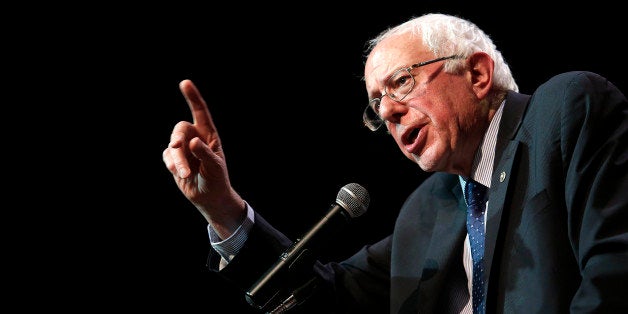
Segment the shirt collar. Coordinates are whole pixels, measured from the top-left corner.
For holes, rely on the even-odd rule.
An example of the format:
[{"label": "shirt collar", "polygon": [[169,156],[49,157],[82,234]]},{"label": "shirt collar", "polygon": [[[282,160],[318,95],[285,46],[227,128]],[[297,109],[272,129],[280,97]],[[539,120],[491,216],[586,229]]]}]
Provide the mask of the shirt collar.
[{"label": "shirt collar", "polygon": [[[495,154],[496,141],[505,101],[504,99],[500,105],[492,120],[491,121],[478,150],[475,155],[471,171],[471,178],[476,181],[490,188]],[[460,182],[463,188],[467,179],[460,176]]]}]

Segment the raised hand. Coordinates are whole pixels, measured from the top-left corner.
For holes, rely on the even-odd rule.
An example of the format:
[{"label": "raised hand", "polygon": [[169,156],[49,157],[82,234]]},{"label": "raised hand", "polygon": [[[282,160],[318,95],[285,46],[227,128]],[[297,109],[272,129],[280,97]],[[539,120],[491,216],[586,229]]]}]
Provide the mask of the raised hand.
[{"label": "raised hand", "polygon": [[193,122],[185,121],[178,122],[173,129],[168,147],[163,151],[163,160],[167,168],[172,174],[177,185],[186,198],[191,201],[219,235],[225,239],[235,231],[242,221],[246,213],[244,201],[231,186],[224,154],[219,136],[205,101],[192,81],[184,80],[180,82],[179,87],[188,104],[192,114]]}]

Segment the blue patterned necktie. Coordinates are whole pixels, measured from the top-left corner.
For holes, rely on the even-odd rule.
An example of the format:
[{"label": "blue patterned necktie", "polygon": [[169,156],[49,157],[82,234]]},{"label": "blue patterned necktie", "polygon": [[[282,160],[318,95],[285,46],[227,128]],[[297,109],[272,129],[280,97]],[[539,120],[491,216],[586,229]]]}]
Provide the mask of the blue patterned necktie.
[{"label": "blue patterned necktie", "polygon": [[473,180],[469,180],[465,186],[465,191],[467,203],[467,228],[471,250],[473,265],[472,292],[472,305],[474,314],[485,313],[484,294],[484,260],[483,262],[485,237],[484,226],[484,213],[486,201],[486,195],[487,187]]}]

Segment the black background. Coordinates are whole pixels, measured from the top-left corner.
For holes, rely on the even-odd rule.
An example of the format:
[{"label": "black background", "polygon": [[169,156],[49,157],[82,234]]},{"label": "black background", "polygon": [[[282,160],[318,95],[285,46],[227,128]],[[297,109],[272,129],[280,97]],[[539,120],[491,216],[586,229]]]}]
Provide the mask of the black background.
[{"label": "black background", "polygon": [[[372,200],[367,213],[351,222],[321,256],[327,261],[346,257],[363,245],[377,240],[391,232],[397,211],[406,197],[428,175],[401,154],[390,135],[372,133],[362,125],[361,114],[367,99],[362,77],[364,42],[386,28],[427,12],[451,13],[471,20],[491,36],[511,68],[521,92],[528,93],[553,75],[570,70],[588,70],[600,73],[624,90],[628,89],[624,52],[626,18],[624,11],[599,1],[582,7],[523,2],[507,5],[476,2],[472,5],[429,1],[382,3],[372,6],[314,2],[283,5],[232,3],[194,5],[178,3],[85,8],[69,20],[59,19],[55,30],[41,30],[58,44],[69,38],[73,47],[62,59],[74,61],[72,81],[53,91],[66,99],[81,97],[81,107],[88,103],[91,109],[72,113],[73,124],[66,131],[76,137],[87,136],[90,140],[81,140],[81,162],[71,184],[80,186],[68,197],[79,211],[67,212],[75,230],[60,229],[67,255],[57,248],[49,249],[62,272],[52,267],[44,272],[57,274],[46,293],[55,292],[58,283],[68,280],[72,291],[52,301],[63,307],[123,310],[159,310],[176,309],[180,312],[214,312],[228,304],[238,313],[251,311],[242,292],[204,268],[209,246],[205,219],[180,193],[162,160],[162,150],[167,146],[171,130],[178,121],[192,119],[178,86],[181,79],[192,79],[204,95],[223,142],[232,183],[237,191],[264,217],[293,239],[304,233],[325,214],[341,187],[353,181],[366,187]],[[58,72],[67,67],[66,62],[45,65]]]}]

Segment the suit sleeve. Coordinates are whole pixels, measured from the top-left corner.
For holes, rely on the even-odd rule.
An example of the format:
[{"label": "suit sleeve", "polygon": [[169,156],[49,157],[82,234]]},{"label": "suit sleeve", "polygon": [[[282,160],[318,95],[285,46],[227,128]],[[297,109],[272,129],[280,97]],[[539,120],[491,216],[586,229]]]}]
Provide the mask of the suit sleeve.
[{"label": "suit sleeve", "polygon": [[[276,300],[280,301],[301,284],[314,276],[321,279],[315,292],[307,299],[306,304],[299,306],[296,313],[383,313],[388,311],[389,297],[389,267],[391,238],[388,237],[374,244],[365,246],[351,257],[342,262],[332,262],[324,264],[313,259],[305,259],[299,262],[304,266],[295,267],[271,289],[281,291],[282,295],[272,300],[264,310],[273,309]],[[219,270],[220,255],[211,249],[208,259],[208,268],[236,286],[241,288],[244,293],[277,261],[279,257],[293,242],[270,224],[260,215],[255,213],[255,222],[243,247],[227,266]]]}]

